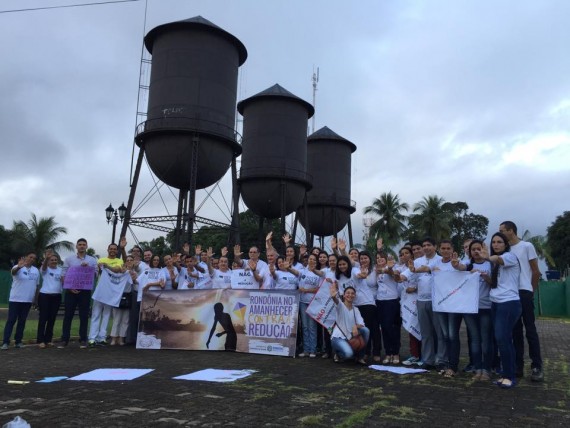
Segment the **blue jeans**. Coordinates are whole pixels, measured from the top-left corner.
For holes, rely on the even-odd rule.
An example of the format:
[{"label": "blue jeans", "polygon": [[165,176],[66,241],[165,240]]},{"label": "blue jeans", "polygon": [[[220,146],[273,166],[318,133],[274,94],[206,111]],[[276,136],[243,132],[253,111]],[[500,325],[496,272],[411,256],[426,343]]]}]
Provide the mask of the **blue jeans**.
[{"label": "blue jeans", "polygon": [[15,343],[19,344],[22,342],[25,325],[32,303],[30,302],[15,302],[9,301],[8,317],[4,329],[3,344],[9,344],[14,325],[17,323],[15,335]]},{"label": "blue jeans", "polygon": [[442,334],[445,345],[446,355],[443,356],[444,361],[438,361],[438,363],[443,363],[456,372],[458,371],[459,358],[460,352],[460,340],[459,333],[462,317],[463,319],[463,314],[442,312],[434,312],[434,316],[438,321]]},{"label": "blue jeans", "polygon": [[522,308],[522,315],[515,324],[513,331],[513,337],[516,354],[516,370],[522,372],[524,368],[524,346],[523,323],[526,334],[531,362],[531,368],[537,368],[542,369],[542,362],[539,338],[535,325],[534,304],[534,293],[527,290],[519,290],[520,301]]},{"label": "blue jeans", "polygon": [[316,321],[309,316],[306,312],[307,306],[308,308],[308,303],[299,302],[299,308],[301,317],[303,338],[303,352],[308,353],[316,353],[317,337],[317,325]]},{"label": "blue jeans", "polygon": [[520,300],[514,300],[501,303],[492,303],[492,309],[495,337],[499,351],[502,365],[502,377],[515,381],[515,349],[513,341],[513,327],[521,315],[522,309]]},{"label": "blue jeans", "polygon": [[[337,354],[341,359],[349,359],[355,357],[354,352],[350,346],[347,339],[343,338],[333,337],[331,340],[333,352]],[[370,333],[367,327],[358,328],[358,332],[362,335],[366,342],[368,342]],[[364,347],[356,356],[357,359],[361,359],[365,357],[366,350]]]}]

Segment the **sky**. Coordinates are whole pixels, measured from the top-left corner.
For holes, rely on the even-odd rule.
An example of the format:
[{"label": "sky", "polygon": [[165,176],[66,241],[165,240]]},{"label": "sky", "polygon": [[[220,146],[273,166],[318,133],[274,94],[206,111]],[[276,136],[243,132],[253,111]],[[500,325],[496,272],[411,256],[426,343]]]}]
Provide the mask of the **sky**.
[{"label": "sky", "polygon": [[[358,209],[352,217],[354,241],[361,242],[363,209],[382,193],[390,191],[412,206],[427,195],[437,195],[450,202],[466,201],[471,212],[489,217],[489,232],[497,231],[500,222],[509,219],[534,235],[543,235],[550,224],[570,206],[570,58],[568,54],[570,2],[564,0],[446,1],[364,0],[356,2],[329,0],[239,0],[148,0],[146,14],[144,1],[0,14],[0,138],[2,150],[0,174],[0,224],[10,229],[14,220],[29,220],[31,212],[42,218],[52,216],[68,230],[67,240],[85,237],[98,254],[104,254],[112,233],[103,212],[110,202],[115,208],[128,199],[144,34],[156,26],[200,15],[237,37],[246,46],[249,56],[239,72],[238,102],[277,83],[310,103],[313,98],[312,75],[319,68],[315,117],[316,131],[325,125],[358,147],[352,158],[352,195]],[[197,193],[198,215],[229,223],[231,189],[228,173],[207,199],[205,190]],[[162,215],[176,213],[176,191],[164,187],[136,215]],[[15,9],[78,4],[82,0],[5,0],[0,3],[0,12]],[[153,177],[144,165],[135,206],[153,191]],[[135,226],[126,238],[132,243],[157,237],[160,233]]]}]

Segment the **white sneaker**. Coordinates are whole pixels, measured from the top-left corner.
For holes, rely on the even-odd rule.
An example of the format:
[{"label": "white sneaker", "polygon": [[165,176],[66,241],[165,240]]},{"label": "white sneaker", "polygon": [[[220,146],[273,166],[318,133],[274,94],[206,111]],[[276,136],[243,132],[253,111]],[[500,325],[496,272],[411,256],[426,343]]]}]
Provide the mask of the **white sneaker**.
[{"label": "white sneaker", "polygon": [[309,356],[309,358],[316,358],[316,354],[314,353],[310,353]]},{"label": "white sneaker", "polygon": [[307,356],[307,354],[303,352],[299,354],[298,353],[298,358],[303,358]]},{"label": "white sneaker", "polygon": [[411,366],[418,363],[419,361],[419,359],[413,356],[410,356],[410,357],[402,362],[403,365],[407,366]]}]

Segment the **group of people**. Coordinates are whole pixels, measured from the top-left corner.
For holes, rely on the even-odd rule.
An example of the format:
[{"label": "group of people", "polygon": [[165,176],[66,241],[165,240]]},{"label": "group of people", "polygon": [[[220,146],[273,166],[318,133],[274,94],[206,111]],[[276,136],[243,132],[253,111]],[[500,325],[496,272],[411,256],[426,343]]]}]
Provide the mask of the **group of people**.
[{"label": "group of people", "polygon": [[[352,359],[366,365],[368,356],[375,363],[413,365],[439,371],[444,377],[454,377],[459,372],[460,326],[464,319],[467,328],[469,348],[469,365],[466,371],[472,371],[475,380],[490,380],[493,369],[501,374],[496,383],[503,388],[512,388],[523,373],[524,340],[523,325],[526,333],[531,361],[531,380],[541,381],[543,377],[539,338],[535,327],[533,298],[540,276],[534,246],[517,238],[516,224],[506,220],[492,237],[489,250],[482,240],[470,239],[464,242],[464,257],[460,260],[448,239],[437,243],[430,237],[406,244],[399,251],[398,260],[387,254],[378,239],[375,257],[366,251],[348,250],[344,241],[331,239],[331,254],[319,248],[295,247],[289,235],[284,236],[285,251],[281,256],[273,246],[271,232],[266,238],[266,260],[261,260],[259,247],[252,246],[246,259],[239,245],[234,246],[231,267],[227,248],[223,248],[219,257],[214,256],[213,250],[196,246],[194,255],[190,254],[190,246],[185,244],[181,253],[160,257],[135,245],[127,255],[125,238],[108,246],[108,256],[99,260],[87,254],[87,241],[81,237],[76,244],[76,254],[66,258],[61,266],[57,255],[48,249],[39,270],[35,267],[36,254],[31,253],[21,258],[11,271],[13,278],[2,349],[8,349],[15,325],[15,347],[21,347],[25,322],[32,304],[36,302],[40,312],[36,342],[40,348],[53,346],[53,328],[63,295],[65,310],[60,348],[69,345],[73,316],[78,309],[80,348],[107,344],[108,322],[113,319],[110,345],[122,345],[135,341],[141,302],[145,291],[155,289],[200,289],[232,287],[232,269],[251,270],[255,288],[297,290],[299,294],[299,311],[301,330],[298,357],[316,358],[319,346],[324,358],[333,357],[336,362]],[[479,272],[479,313],[434,312],[431,303],[435,272],[448,270]],[[410,333],[410,357],[400,362],[401,312],[400,301],[403,294],[415,294],[421,341]],[[307,314],[307,307],[322,286],[327,287],[336,310],[336,322],[331,333]],[[87,271],[78,287],[76,269]],[[360,338],[360,347],[353,346],[354,338]],[[92,315],[89,330],[88,325],[90,307]]]}]

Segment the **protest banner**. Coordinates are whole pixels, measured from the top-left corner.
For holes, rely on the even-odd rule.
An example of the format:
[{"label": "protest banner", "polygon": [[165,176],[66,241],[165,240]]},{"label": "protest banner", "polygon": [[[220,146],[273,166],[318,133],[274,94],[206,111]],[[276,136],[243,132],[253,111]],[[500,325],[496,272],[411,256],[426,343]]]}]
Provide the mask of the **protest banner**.
[{"label": "protest banner", "polygon": [[239,352],[287,356],[295,356],[299,300],[298,293],[293,290],[256,290],[211,289],[207,290],[154,290],[145,292],[142,299],[137,348],[146,349],[226,350]]},{"label": "protest banner", "polygon": [[103,268],[96,288],[93,294],[92,299],[114,307],[118,307],[126,285],[132,282],[129,272],[119,273],[114,273],[105,268]]},{"label": "protest banner", "polygon": [[433,273],[434,285],[432,289],[432,304],[434,312],[467,313],[477,313],[479,300],[479,280],[480,274],[476,272],[452,271],[437,271]]},{"label": "protest banner", "polygon": [[402,325],[406,331],[413,335],[416,339],[421,340],[421,334],[419,324],[417,308],[417,293],[407,293],[403,291],[400,298],[401,311]]},{"label": "protest banner", "polygon": [[237,269],[232,270],[231,283],[231,289],[259,289],[260,285],[255,279],[251,270]]},{"label": "protest banner", "polygon": [[335,323],[336,317],[336,309],[333,301],[330,295],[330,283],[325,280],[323,280],[320,285],[319,289],[307,307],[306,313],[317,322],[327,329],[332,329]]},{"label": "protest banner", "polygon": [[66,273],[64,280],[63,288],[65,289],[88,290],[92,290],[94,285],[96,266],[85,266],[79,265],[81,266],[73,266],[69,267]]}]

